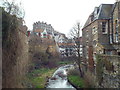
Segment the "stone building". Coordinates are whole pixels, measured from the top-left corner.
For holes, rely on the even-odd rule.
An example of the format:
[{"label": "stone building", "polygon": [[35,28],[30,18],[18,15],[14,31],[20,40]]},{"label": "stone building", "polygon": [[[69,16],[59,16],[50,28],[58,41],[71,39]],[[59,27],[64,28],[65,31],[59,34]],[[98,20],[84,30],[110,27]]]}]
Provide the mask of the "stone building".
[{"label": "stone building", "polygon": [[42,37],[43,39],[44,37],[47,38],[52,39],[56,41],[57,43],[59,38],[61,35],[65,35],[64,34],[59,32],[55,30],[54,29],[51,25],[52,24],[48,24],[45,22],[41,22],[39,21],[33,24],[33,32],[37,35]]},{"label": "stone building", "polygon": [[[95,58],[96,54],[103,54],[112,55],[119,54],[119,49],[120,45],[119,43],[120,31],[119,27],[120,25],[119,21],[120,11],[119,5],[120,1],[119,1],[114,4],[102,4],[98,7],[95,7],[94,11],[91,14],[85,24],[82,30],[83,46],[83,61],[86,63],[90,70],[94,70],[94,68],[96,64]],[[112,42],[114,41],[116,40],[116,42]]]},{"label": "stone building", "polygon": [[48,24],[45,22],[41,22],[39,21],[33,24],[33,31],[39,29],[45,30],[46,28],[47,33],[52,35],[52,33],[54,30],[54,28],[50,25],[52,24]]},{"label": "stone building", "polygon": [[111,25],[110,30],[110,38],[109,36],[110,40],[110,43],[115,49],[116,54],[119,55],[120,55],[120,0],[118,0],[113,6],[113,7],[110,19],[111,19],[110,22],[110,27]]}]

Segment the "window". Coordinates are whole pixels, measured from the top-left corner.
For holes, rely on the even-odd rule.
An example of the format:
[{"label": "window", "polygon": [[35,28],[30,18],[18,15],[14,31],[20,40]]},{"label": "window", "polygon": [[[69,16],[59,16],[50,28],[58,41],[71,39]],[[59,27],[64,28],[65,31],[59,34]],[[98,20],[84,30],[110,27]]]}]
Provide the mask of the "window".
[{"label": "window", "polygon": [[112,55],[112,51],[107,51],[106,54],[108,55]]},{"label": "window", "polygon": [[116,42],[118,42],[118,33],[116,33]]},{"label": "window", "polygon": [[97,42],[95,39],[93,42],[94,47],[95,45],[96,47]]},{"label": "window", "polygon": [[44,32],[43,37],[46,38],[46,34]]},{"label": "window", "polygon": [[85,42],[88,44],[88,41]]},{"label": "window", "polygon": [[106,31],[106,22],[102,22],[102,32],[105,33]]},{"label": "window", "polygon": [[112,45],[113,40],[112,42],[112,35],[110,35],[110,42]]},{"label": "window", "polygon": [[118,20],[115,20],[115,41],[118,42]]},{"label": "window", "polygon": [[38,35],[41,36],[41,33],[39,31]]},{"label": "window", "polygon": [[89,36],[87,33],[86,37],[88,38]]},{"label": "window", "polygon": [[94,26],[92,29],[92,33],[93,35],[97,33],[97,27]]},{"label": "window", "polygon": [[93,33],[95,33],[96,29],[95,31],[95,27],[93,27]]}]

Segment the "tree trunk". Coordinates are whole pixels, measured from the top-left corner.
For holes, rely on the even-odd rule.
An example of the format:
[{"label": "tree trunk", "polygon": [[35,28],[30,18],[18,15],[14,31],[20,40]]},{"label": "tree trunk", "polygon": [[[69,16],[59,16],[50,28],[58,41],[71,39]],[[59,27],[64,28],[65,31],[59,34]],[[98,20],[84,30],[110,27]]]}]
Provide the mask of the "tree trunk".
[{"label": "tree trunk", "polygon": [[[81,68],[80,63],[78,63],[79,73],[80,73],[80,77],[83,77],[83,74]],[[78,60],[78,62],[79,62],[79,61]]]},{"label": "tree trunk", "polygon": [[80,77],[83,77],[83,74],[81,68],[81,64],[80,66],[81,62],[80,58],[81,60],[80,55],[80,48],[79,50],[80,47],[78,45],[78,64],[80,75]]}]

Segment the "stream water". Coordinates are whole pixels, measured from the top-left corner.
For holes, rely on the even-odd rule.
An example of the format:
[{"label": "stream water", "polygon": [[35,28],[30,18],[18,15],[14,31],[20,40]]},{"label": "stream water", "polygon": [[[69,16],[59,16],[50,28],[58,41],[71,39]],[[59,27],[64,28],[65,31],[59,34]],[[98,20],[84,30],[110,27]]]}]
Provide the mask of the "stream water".
[{"label": "stream water", "polygon": [[72,65],[64,65],[66,66],[62,66],[56,70],[52,77],[50,78],[46,87],[47,88],[68,88],[73,90],[77,90],[68,82],[67,77],[67,71],[72,68],[74,68],[74,66]]}]

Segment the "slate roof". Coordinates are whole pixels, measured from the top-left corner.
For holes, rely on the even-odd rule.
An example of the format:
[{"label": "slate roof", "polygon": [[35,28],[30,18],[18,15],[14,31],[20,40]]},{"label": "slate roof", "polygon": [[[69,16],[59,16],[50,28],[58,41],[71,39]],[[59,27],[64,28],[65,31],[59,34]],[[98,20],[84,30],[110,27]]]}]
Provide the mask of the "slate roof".
[{"label": "slate roof", "polygon": [[86,22],[83,28],[85,27],[91,23],[91,18],[93,14],[94,13],[91,13]]},{"label": "slate roof", "polygon": [[[95,7],[95,9],[89,16],[83,28],[84,28],[94,21],[98,19],[109,19],[111,15],[111,14],[114,4],[101,4],[99,7]],[[97,10],[97,11],[96,12],[96,10]]]},{"label": "slate roof", "polygon": [[98,19],[109,19],[110,17],[113,6],[113,4],[101,4],[99,8],[100,10],[98,16],[97,20]]},{"label": "slate roof", "polygon": [[120,1],[116,2],[115,3],[113,6],[112,11],[113,14],[115,8],[117,4],[120,4]]}]

